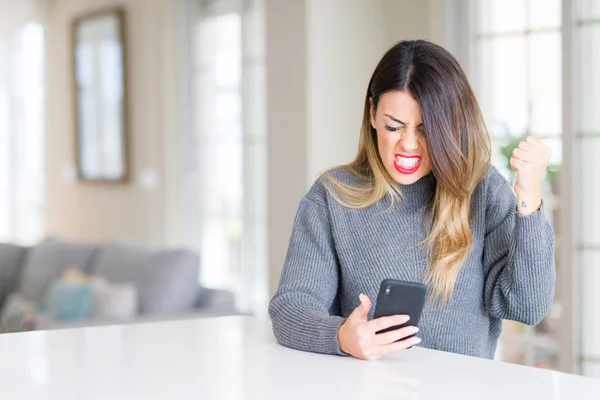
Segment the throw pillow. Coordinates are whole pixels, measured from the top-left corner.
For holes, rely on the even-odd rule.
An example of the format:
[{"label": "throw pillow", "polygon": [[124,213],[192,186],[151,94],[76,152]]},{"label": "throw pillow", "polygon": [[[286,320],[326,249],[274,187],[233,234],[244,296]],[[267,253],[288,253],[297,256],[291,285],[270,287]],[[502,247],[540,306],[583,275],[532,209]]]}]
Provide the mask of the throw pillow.
[{"label": "throw pillow", "polygon": [[4,305],[0,318],[0,332],[7,333],[30,331],[34,330],[36,327],[36,314],[35,309],[32,303],[27,301],[22,295],[14,293],[8,296]]},{"label": "throw pillow", "polygon": [[93,304],[93,294],[92,285],[88,282],[71,282],[67,280],[60,279],[52,282],[45,302],[45,306],[50,318],[57,321],[70,321],[86,319],[91,317]]},{"label": "throw pillow", "polygon": [[129,320],[136,316],[139,307],[138,294],[136,287],[132,284],[111,283],[102,277],[95,277],[91,279],[94,293],[94,297],[93,318],[100,320]]}]

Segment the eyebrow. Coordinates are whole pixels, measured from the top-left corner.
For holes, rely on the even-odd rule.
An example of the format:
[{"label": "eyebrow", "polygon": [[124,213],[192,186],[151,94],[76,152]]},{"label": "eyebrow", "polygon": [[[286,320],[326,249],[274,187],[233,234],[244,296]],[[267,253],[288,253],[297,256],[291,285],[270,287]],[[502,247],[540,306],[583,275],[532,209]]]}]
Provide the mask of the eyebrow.
[{"label": "eyebrow", "polygon": [[[396,118],[391,115],[387,114],[384,114],[384,116],[385,116],[400,124],[405,125],[406,125],[406,123]],[[423,125],[423,123],[421,123],[417,126],[420,127],[424,126]]]}]

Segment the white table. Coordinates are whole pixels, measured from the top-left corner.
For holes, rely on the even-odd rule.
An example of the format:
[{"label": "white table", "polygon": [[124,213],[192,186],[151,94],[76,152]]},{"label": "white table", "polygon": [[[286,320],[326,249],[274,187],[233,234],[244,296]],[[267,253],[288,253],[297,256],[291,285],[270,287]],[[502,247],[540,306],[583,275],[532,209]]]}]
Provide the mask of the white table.
[{"label": "white table", "polygon": [[417,348],[395,354],[379,361],[367,362],[356,359],[307,353],[284,348],[275,343],[269,322],[246,317],[223,317],[219,318],[108,327],[100,327],[0,335],[0,398],[5,399],[42,399],[55,400],[78,399],[211,399],[332,399],[453,399],[468,400],[569,399],[600,398],[600,380],[593,379]]}]

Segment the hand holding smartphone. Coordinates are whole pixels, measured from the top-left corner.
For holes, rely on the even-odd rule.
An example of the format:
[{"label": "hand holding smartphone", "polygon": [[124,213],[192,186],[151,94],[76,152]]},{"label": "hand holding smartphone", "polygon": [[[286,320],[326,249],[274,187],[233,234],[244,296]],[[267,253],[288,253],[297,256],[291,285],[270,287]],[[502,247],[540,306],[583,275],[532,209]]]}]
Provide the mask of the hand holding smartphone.
[{"label": "hand holding smartphone", "polygon": [[338,331],[338,343],[341,351],[360,359],[371,360],[379,359],[384,355],[412,347],[421,341],[415,335],[418,330],[417,326],[425,300],[426,292],[425,286],[417,283],[388,280],[384,280],[381,285],[376,307],[374,319],[368,321],[368,314],[372,307],[371,300],[364,294],[360,294],[360,303],[341,326]]},{"label": "hand holding smartphone", "polygon": [[378,318],[396,315],[407,315],[411,318],[406,322],[402,324],[389,327],[375,333],[379,334],[395,330],[408,326],[413,326],[417,327],[424,307],[427,291],[426,287],[422,283],[403,281],[391,279],[385,279],[381,284],[377,300],[374,318]]}]

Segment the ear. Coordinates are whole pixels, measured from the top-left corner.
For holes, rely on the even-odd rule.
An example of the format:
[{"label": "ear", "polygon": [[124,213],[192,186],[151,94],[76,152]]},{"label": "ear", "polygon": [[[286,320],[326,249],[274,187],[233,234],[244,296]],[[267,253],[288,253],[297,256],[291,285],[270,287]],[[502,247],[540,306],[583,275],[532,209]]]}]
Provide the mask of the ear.
[{"label": "ear", "polygon": [[375,110],[373,101],[372,97],[369,97],[370,109],[370,118],[371,126],[374,128],[372,129],[376,129],[375,116]]}]

